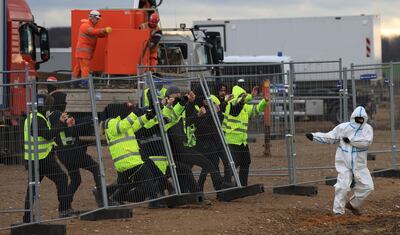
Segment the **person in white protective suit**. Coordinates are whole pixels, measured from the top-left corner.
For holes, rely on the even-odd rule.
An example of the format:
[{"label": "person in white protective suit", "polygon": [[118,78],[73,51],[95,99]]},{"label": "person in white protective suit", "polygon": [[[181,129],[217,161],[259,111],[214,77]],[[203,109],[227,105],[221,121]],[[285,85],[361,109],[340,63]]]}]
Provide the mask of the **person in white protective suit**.
[{"label": "person in white protective suit", "polygon": [[[335,215],[343,215],[345,212],[345,208],[349,209],[354,215],[361,215],[360,210],[362,203],[365,199],[374,189],[373,181],[367,166],[367,155],[368,147],[372,144],[373,138],[373,128],[367,123],[368,117],[364,107],[358,106],[353,112],[351,116],[350,122],[341,123],[328,133],[323,133],[319,132],[313,133],[307,133],[306,136],[309,140],[324,144],[333,144],[340,143],[336,150],[335,161],[335,166],[338,173],[337,182],[334,186],[335,188],[335,195],[333,207],[333,211]],[[353,179],[355,184],[353,189],[354,194],[346,204],[348,193],[351,189]]]}]

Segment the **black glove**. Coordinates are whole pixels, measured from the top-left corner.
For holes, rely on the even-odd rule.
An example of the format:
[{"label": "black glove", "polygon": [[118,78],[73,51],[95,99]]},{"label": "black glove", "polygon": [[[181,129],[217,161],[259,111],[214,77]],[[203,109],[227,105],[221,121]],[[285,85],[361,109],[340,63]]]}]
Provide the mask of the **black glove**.
[{"label": "black glove", "polygon": [[344,137],[342,138],[345,143],[349,144],[350,142],[349,138],[348,137]]},{"label": "black glove", "polygon": [[313,134],[309,133],[306,133],[305,136],[311,141],[313,141]]},{"label": "black glove", "polygon": [[146,118],[149,120],[153,119],[156,115],[156,113],[154,109],[147,109],[146,112]]},{"label": "black glove", "polygon": [[181,98],[176,98],[180,104],[180,105],[185,106],[187,104],[188,100],[188,96],[184,95],[186,96],[184,96]]}]

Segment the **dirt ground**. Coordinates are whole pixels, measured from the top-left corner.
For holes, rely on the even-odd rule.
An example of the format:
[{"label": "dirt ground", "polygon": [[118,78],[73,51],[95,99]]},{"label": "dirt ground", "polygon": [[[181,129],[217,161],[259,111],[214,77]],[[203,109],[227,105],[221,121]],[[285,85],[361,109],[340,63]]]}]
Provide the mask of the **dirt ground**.
[{"label": "dirt ground", "polygon": [[[271,189],[272,185],[280,185],[288,182],[287,176],[250,176],[250,183],[263,183],[267,190],[263,193],[229,202],[221,202],[216,199],[214,193],[207,194],[207,198],[211,201],[211,205],[205,204],[194,205],[165,209],[148,209],[144,204],[133,208],[133,218],[129,219],[106,220],[100,221],[84,221],[76,219],[71,219],[53,222],[67,225],[67,234],[204,234],[400,234],[400,179],[382,178],[374,178],[375,190],[367,199],[362,210],[363,216],[354,216],[348,210],[345,216],[339,217],[333,217],[331,211],[333,200],[334,188],[321,182],[313,185],[318,186],[318,194],[312,197],[283,195],[273,194]],[[22,208],[26,187],[26,173],[23,166],[0,166],[0,228],[5,228],[13,224],[21,222],[22,212],[4,213],[4,210],[17,210]],[[301,167],[333,165],[334,146],[319,146],[309,142],[299,133],[297,140],[297,164]],[[267,159],[263,154],[263,146],[259,144],[251,144],[253,170],[274,169],[287,166],[287,162],[284,144],[284,140],[273,140],[271,151],[273,156]],[[41,192],[42,220],[57,218],[55,187],[49,180],[45,179],[41,185]],[[95,209],[95,204],[90,190],[93,186],[93,180],[88,172],[82,171],[82,184],[77,193],[73,205],[75,209]],[[318,171],[297,171],[298,181],[317,180],[336,175],[334,169],[325,169]],[[388,145],[388,132],[378,130],[375,134],[376,143],[371,150],[385,149]],[[384,154],[369,162],[370,170],[390,166],[390,159]],[[115,177],[111,162],[104,150],[107,180],[109,184]],[[0,234],[9,234],[11,230],[1,230]],[[280,172],[282,171],[263,171],[267,173]]]}]

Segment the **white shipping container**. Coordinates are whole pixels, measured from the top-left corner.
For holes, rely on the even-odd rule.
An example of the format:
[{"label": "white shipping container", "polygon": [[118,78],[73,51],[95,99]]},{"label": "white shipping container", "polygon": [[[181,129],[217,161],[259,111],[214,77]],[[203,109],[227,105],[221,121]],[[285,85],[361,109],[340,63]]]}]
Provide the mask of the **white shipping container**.
[{"label": "white shipping container", "polygon": [[264,19],[211,20],[201,21],[194,21],[193,25],[209,31],[219,31],[221,34],[223,47],[227,56],[247,56],[276,55],[280,52],[291,57],[293,61],[322,61],[337,60],[342,57],[343,67],[350,67],[350,63],[359,64],[372,64],[381,63],[381,48],[380,15],[361,15],[359,16],[320,17]]}]

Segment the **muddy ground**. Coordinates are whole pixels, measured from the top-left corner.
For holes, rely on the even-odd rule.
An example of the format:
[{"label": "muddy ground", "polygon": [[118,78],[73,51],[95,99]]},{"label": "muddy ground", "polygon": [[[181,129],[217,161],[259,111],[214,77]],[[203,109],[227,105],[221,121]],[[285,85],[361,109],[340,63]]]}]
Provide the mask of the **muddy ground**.
[{"label": "muddy ground", "polygon": [[[258,139],[256,143],[251,144],[253,174],[257,169],[265,175],[250,176],[250,183],[263,183],[267,190],[263,193],[229,202],[219,202],[214,193],[207,194],[207,198],[211,201],[211,205],[205,204],[193,205],[167,209],[148,209],[145,204],[134,207],[134,216],[130,219],[122,219],[98,221],[83,221],[76,218],[54,222],[67,225],[67,234],[205,234],[400,234],[400,179],[382,178],[374,178],[375,190],[367,199],[362,210],[363,216],[354,216],[348,210],[345,216],[339,217],[332,216],[331,209],[333,201],[334,188],[322,182],[312,184],[318,187],[318,194],[314,196],[294,196],[273,194],[271,187],[288,183],[288,177],[284,175],[273,175],[286,171],[270,170],[287,167],[287,160],[285,150],[284,140],[272,140],[271,156],[267,158],[264,154],[263,141]],[[12,224],[20,223],[22,218],[22,212],[4,213],[7,211],[22,209],[26,186],[26,172],[23,166],[10,166],[0,165],[0,228],[6,228]],[[299,167],[333,166],[335,146],[316,145],[304,139],[304,134],[300,133],[296,138],[297,146],[297,163]],[[43,220],[53,219],[57,217],[57,200],[55,194],[55,186],[46,178],[41,185],[41,196],[42,216]],[[87,171],[82,171],[82,184],[75,197],[73,208],[85,210],[97,208],[90,191],[93,186],[92,176]],[[336,176],[334,169],[324,169],[322,170],[299,170],[296,174],[298,182],[307,181],[323,180],[327,176]],[[387,149],[390,145],[388,132],[384,130],[375,130],[375,142],[370,151]],[[390,153],[376,154],[376,160],[369,162],[369,169],[384,168],[390,166],[391,158]],[[105,158],[107,182],[112,182],[116,177],[110,160],[105,149],[103,153]],[[11,230],[1,230],[0,234],[9,234]],[[94,147],[88,150],[94,155]]]}]

